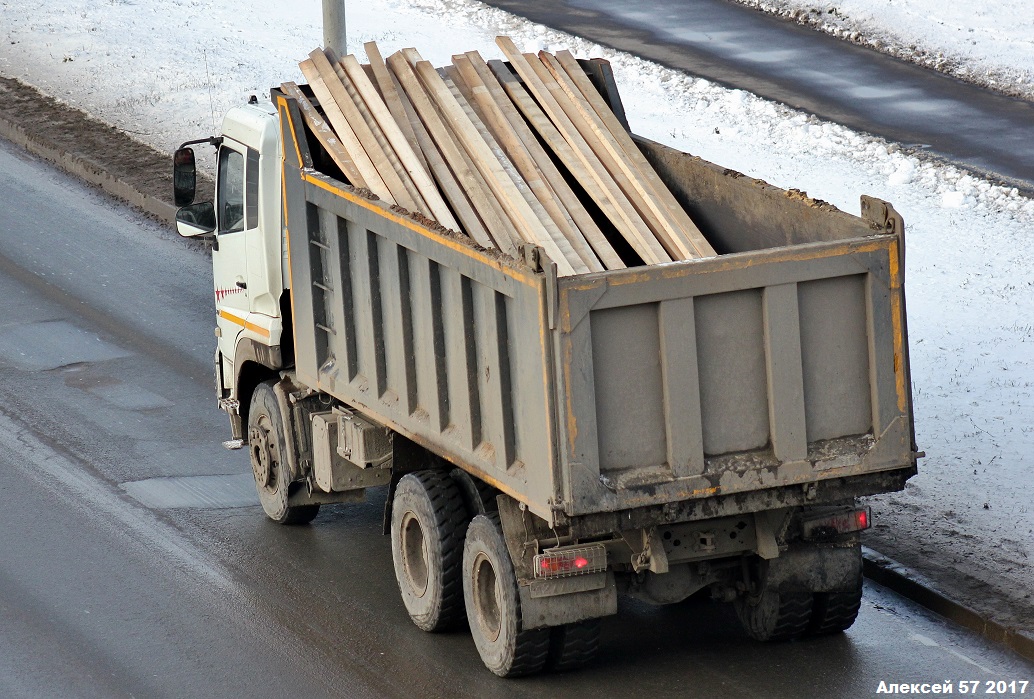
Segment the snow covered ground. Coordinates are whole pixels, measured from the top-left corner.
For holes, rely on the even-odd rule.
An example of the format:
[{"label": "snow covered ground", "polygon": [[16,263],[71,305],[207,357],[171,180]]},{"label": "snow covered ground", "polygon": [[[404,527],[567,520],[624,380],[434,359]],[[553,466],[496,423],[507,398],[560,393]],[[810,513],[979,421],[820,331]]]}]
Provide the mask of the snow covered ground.
[{"label": "snow covered ground", "polygon": [[[577,55],[611,59],[634,131],[779,186],[800,189],[857,215],[861,193],[892,201],[905,218],[908,231],[908,302],[918,443],[929,455],[905,492],[880,498],[876,511],[899,539],[929,557],[956,556],[961,571],[1020,597],[1034,593],[1034,497],[1034,203],[1013,191],[904,152],[897,146],[796,111],[538,26],[470,0],[368,0],[347,6],[350,46],[376,39],[385,54],[413,45],[437,66],[448,62],[452,53],[478,48],[486,57],[500,57],[492,38],[502,32],[529,48],[572,48]],[[0,69],[168,151],[183,140],[209,135],[224,109],[285,80],[302,80],[296,63],[322,41],[320,0],[231,2],[216,0],[50,0],[0,0]],[[1028,66],[1034,25],[1022,9],[1027,0],[987,0],[979,8],[938,2],[939,21],[968,26],[996,13],[1009,19],[999,32],[1017,52],[994,54],[1002,65]],[[891,0],[847,0],[838,7],[866,6],[873,12],[890,13]],[[920,19],[934,0],[894,0],[893,8],[910,7]],[[937,38],[917,23],[917,35]],[[989,553],[996,566],[985,566]]]},{"label": "snow covered ground", "polygon": [[735,0],[745,5],[766,11],[837,36],[1008,94],[1034,99],[1034,17],[1029,0],[994,0],[990,2],[947,2],[940,0]]}]

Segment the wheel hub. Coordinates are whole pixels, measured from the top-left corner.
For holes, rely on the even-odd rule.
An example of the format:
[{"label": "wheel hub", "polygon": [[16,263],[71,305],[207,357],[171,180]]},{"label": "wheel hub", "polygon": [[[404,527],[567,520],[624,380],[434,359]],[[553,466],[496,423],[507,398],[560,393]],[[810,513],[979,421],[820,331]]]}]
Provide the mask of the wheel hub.
[{"label": "wheel hub", "polygon": [[261,488],[270,487],[274,466],[275,457],[272,451],[272,446],[267,431],[257,428],[250,429],[249,440],[251,448],[251,461],[256,482]]}]

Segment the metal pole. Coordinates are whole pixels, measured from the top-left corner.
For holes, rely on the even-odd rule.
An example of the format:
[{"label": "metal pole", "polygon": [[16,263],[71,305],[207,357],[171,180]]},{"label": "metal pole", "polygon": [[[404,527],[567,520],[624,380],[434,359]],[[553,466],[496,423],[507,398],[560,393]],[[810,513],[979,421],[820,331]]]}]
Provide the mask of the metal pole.
[{"label": "metal pole", "polygon": [[345,0],[323,0],[323,21],[324,47],[332,49],[342,56],[347,55],[347,44],[345,10]]}]

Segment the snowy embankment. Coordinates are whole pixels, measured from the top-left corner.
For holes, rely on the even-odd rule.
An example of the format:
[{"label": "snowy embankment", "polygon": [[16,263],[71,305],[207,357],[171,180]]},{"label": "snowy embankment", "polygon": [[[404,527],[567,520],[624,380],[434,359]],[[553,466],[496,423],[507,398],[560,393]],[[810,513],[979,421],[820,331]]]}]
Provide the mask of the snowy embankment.
[{"label": "snowy embankment", "polygon": [[830,34],[1007,94],[1034,101],[1034,17],[1029,0],[994,0],[990,2],[946,2],[940,0],[826,0],[734,0],[740,3],[799,23]]},{"label": "snowy embankment", "polygon": [[[633,131],[784,188],[797,188],[857,215],[859,194],[869,194],[891,201],[905,218],[908,232],[908,304],[918,444],[929,455],[905,492],[877,499],[877,514],[910,564],[954,558],[958,570],[1020,600],[1034,592],[1030,561],[1034,554],[1034,453],[1034,202],[1009,189],[902,151],[898,146],[769,102],[541,27],[470,0],[369,0],[348,5],[350,46],[376,39],[385,54],[413,45],[437,66],[449,62],[451,54],[477,48],[487,57],[500,58],[492,37],[503,32],[530,49],[570,47],[579,56],[603,56],[612,62]],[[322,41],[320,0],[289,3],[261,0],[245,4],[196,0],[112,1],[108,2],[4,0],[0,3],[0,72],[22,79],[164,150],[215,131],[215,118],[230,106],[285,80],[302,80],[296,63]],[[995,0],[970,13],[1002,9],[1018,25],[1026,20],[1017,0]]]}]

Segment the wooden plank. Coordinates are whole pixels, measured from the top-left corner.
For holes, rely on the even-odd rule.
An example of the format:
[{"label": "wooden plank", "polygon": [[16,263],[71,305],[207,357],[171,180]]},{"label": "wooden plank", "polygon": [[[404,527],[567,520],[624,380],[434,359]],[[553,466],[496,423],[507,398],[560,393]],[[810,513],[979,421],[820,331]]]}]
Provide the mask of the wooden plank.
[{"label": "wooden plank", "polygon": [[533,127],[548,147],[553,152],[623,237],[647,264],[671,261],[666,252],[631,206],[587,146],[582,149],[577,148],[569,142],[518,79],[502,61],[492,60],[487,63],[506,93],[524,117]]},{"label": "wooden plank", "polygon": [[550,73],[547,67],[533,54],[521,54],[535,76],[536,87],[548,93],[552,103],[566,119],[562,131],[569,140],[573,138],[584,144],[595,157],[594,166],[599,166],[608,174],[623,196],[618,200],[625,211],[633,211],[644,224],[649,232],[648,236],[642,232],[645,241],[649,244],[656,242],[673,259],[681,259],[681,253],[675,254],[665,246],[665,241],[657,235],[658,225],[651,213],[649,206],[643,201],[634,184],[636,177],[628,174],[615,164],[607,151],[596,143],[595,134],[584,123],[582,116],[572,104]]},{"label": "wooden plank", "polygon": [[[500,218],[511,223],[511,227],[507,228],[507,233],[515,250],[526,241],[517,230],[512,221],[496,197],[490,196],[489,201],[493,203]],[[446,86],[460,104],[468,118],[484,137],[484,125],[477,126],[478,118],[469,105],[464,102],[457,89],[449,80],[445,79]],[[513,171],[512,165],[507,162],[500,161],[501,165],[527,201],[530,197],[526,191],[526,187],[519,183],[519,179]],[[460,150],[469,168],[474,172],[479,174],[476,166],[468,153],[461,146]],[[485,142],[493,152],[498,151],[498,145]],[[487,180],[481,179],[484,184],[486,191],[490,191]],[[449,124],[449,120],[443,117],[443,123]]]},{"label": "wooden plank", "polygon": [[463,190],[445,161],[427,130],[394,75],[389,72],[388,76],[396,90],[396,95],[416,138],[420,153],[428,164],[434,178],[462,226],[456,230],[463,232],[476,241],[487,240],[492,248],[491,238]]},{"label": "wooden plank", "polygon": [[390,163],[387,155],[381,146],[383,136],[378,140],[333,66],[320,48],[310,53],[310,60],[329,91],[332,99],[337,105],[373,163],[391,197],[391,202],[412,211],[416,210],[414,202],[396,170]]},{"label": "wooden plank", "polygon": [[311,60],[304,60],[298,65],[320,103],[329,122],[337,134],[340,141],[353,161],[370,191],[389,204],[395,204],[396,202],[350,124],[337,104],[329,88]]},{"label": "wooden plank", "polygon": [[292,82],[281,83],[281,89],[298,103],[301,113],[312,131],[351,184],[356,187],[367,188],[367,184],[331,126],[322,117],[296,84]]},{"label": "wooden plank", "polygon": [[432,65],[426,61],[419,61],[412,67],[431,97],[442,111],[457,137],[513,223],[522,239],[542,247],[550,259],[556,264],[559,275],[570,275],[575,272],[572,264],[552,239],[531,208],[503,169],[500,163],[479,134]]},{"label": "wooden plank", "polygon": [[[398,80],[409,103],[439,149],[440,153],[479,217],[485,227],[468,228],[466,232],[472,236],[476,242],[485,247],[502,249],[506,252],[516,253],[505,229],[513,225],[496,213],[487,194],[487,185],[483,184],[473,167],[467,165],[460,148],[453,139],[451,133],[445,126],[405,57],[399,52],[387,58],[387,64]],[[504,245],[497,244],[495,236],[502,236]],[[425,149],[429,156],[431,151]]]},{"label": "wooden plank", "polygon": [[543,174],[529,151],[502,112],[468,59],[461,55],[453,57],[455,80],[468,100],[478,108],[482,121],[490,131],[518,171],[560,235],[568,242],[573,251],[586,266],[589,271],[603,271],[605,268],[579,231],[570,214],[559,201],[555,193],[543,178]]},{"label": "wooden plank", "polygon": [[544,70],[534,63],[536,59],[530,53],[526,56],[552,93],[554,98],[593,151],[619,184],[628,198],[672,258],[677,260],[692,259],[699,257],[691,243],[685,239],[647,183],[644,176],[632,163],[616,140],[552,54],[540,52],[538,59]]},{"label": "wooden plank", "polygon": [[371,41],[363,45],[370,63],[369,70],[388,109],[424,166],[429,171],[434,172],[430,164],[425,158],[414,128],[411,123],[400,99],[396,85],[375,42]]},{"label": "wooden plank", "polygon": [[485,61],[476,51],[465,53],[464,57],[472,68],[493,101],[531,156],[535,164],[563,208],[571,216],[575,228],[584,237],[606,269],[622,269],[626,267],[591,215],[587,212],[579,199],[540,142],[505,92]]},{"label": "wooden plank", "polygon": [[[371,65],[367,64],[362,64],[362,68],[366,75],[368,80],[376,86],[376,79]],[[381,94],[379,88],[377,88],[379,96],[380,94],[383,100],[383,94]]]},{"label": "wooden plank", "polygon": [[[417,86],[426,99],[431,111],[438,120],[459,158],[459,164],[465,177],[468,176],[479,185],[473,192],[477,201],[475,208],[479,213],[489,236],[495,241],[497,247],[515,257],[519,257],[518,246],[525,242],[497,197],[493,196],[487,181],[475,165],[467,152],[455,137],[454,133],[448,124],[448,120],[436,107],[429,94],[416,76],[413,66],[423,60],[416,48],[404,48],[399,51],[417,82]],[[469,198],[472,191],[466,191]]]},{"label": "wooden plank", "polygon": [[[587,250],[588,254],[594,261],[596,270],[589,266],[574,249],[570,242],[546,211],[530,184],[510,158],[487,127],[482,118],[474,109],[449,75],[450,69],[455,72],[455,66],[448,66],[445,70],[447,77],[443,80],[455,99],[510,178],[514,185],[523,197],[549,236],[572,266],[576,274],[585,273],[589,271],[602,271],[602,267],[591,251]],[[459,75],[454,72],[456,79],[462,81]]]},{"label": "wooden plank", "polygon": [[578,62],[569,51],[564,50],[557,53],[555,58],[602,123],[619,145],[626,156],[638,170],[679,231],[700,257],[708,257],[716,254],[712,247],[683,208],[674,197],[631,138],[618,117],[610,108],[585,74]]},{"label": "wooden plank", "polygon": [[578,59],[578,63],[593,80],[593,86],[601,88],[599,91],[603,96],[606,104],[614,114],[622,128],[627,131],[631,131],[618,90],[610,62],[602,58],[593,58],[589,59]]},{"label": "wooden plank", "polygon": [[[373,137],[375,144],[365,144],[375,165],[383,171],[382,176],[389,188],[396,186],[396,181],[402,185],[403,191],[392,190],[400,206],[412,212],[418,212],[429,217],[430,212],[412,179],[374,116],[368,107],[354,82],[344,69],[336,53],[330,48],[324,50],[324,54],[330,66],[343,86],[355,109]],[[394,178],[388,170],[394,171]]]},{"label": "wooden plank", "polygon": [[424,165],[417,157],[406,137],[355,57],[350,55],[342,58],[339,62],[355,86],[370,112],[381,129],[426,206],[426,213],[443,226],[453,229],[459,228],[457,223]]},{"label": "wooden plank", "polygon": [[[606,170],[542,83],[531,63],[521,54],[507,37],[497,37],[497,42],[541,107],[535,105],[523,87],[502,64],[490,63],[510,96],[576,178],[590,194],[606,215],[647,264],[654,264],[671,261],[670,257],[619,188],[612,175]],[[558,132],[567,147],[560,145],[553,132]],[[551,122],[548,127],[542,122]]]}]

